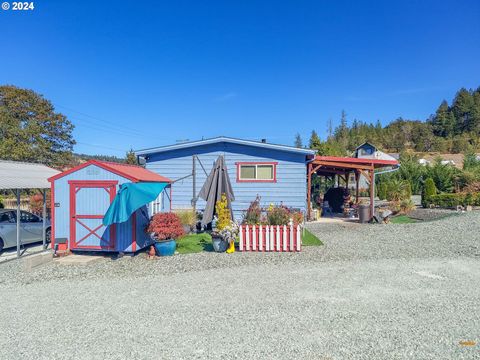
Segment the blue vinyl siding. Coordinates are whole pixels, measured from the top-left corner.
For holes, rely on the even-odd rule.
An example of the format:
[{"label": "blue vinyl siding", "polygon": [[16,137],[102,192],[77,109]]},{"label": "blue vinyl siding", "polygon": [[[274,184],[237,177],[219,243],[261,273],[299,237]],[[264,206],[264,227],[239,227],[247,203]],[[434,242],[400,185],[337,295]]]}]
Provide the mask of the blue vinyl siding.
[{"label": "blue vinyl siding", "polygon": [[[235,196],[235,200],[232,204],[236,219],[240,220],[244,212],[257,195],[261,195],[262,206],[282,203],[287,206],[300,209],[304,211],[306,206],[306,172],[305,155],[286,151],[269,149],[223,142],[151,154],[147,156],[146,168],[157,173],[170,178],[174,181],[192,173],[192,156],[197,155],[207,174],[208,174],[219,155],[224,155]],[[237,162],[277,162],[276,183],[248,182],[237,182]],[[172,186],[172,209],[190,208],[193,193],[192,182],[192,176],[176,182]],[[198,194],[205,181],[207,176],[197,160],[196,167],[196,193]],[[205,202],[200,198],[197,203],[197,209],[204,209]]]},{"label": "blue vinyl siding", "polygon": [[[55,189],[54,200],[59,206],[54,208],[55,216],[54,230],[55,238],[65,238],[70,239],[70,187],[67,181],[74,180],[78,181],[87,180],[94,180],[103,181],[108,180],[119,181],[115,191],[118,191],[120,184],[132,182],[130,180],[99,167],[95,165],[90,165],[65,176],[55,180]],[[76,204],[77,213],[87,215],[103,215],[109,207],[109,195],[103,189],[90,189],[84,188],[77,193]],[[131,252],[132,250],[133,231],[132,226],[132,217],[127,221],[120,224],[116,224],[115,235],[115,247],[114,251]],[[149,245],[151,241],[144,230],[148,222],[150,216],[147,206],[137,210],[137,223],[136,230],[137,240],[137,250]],[[81,226],[77,228],[77,239],[79,239],[89,232]],[[104,234],[105,239],[109,239],[110,233],[108,228],[103,228],[98,232]],[[87,226],[92,227],[97,219],[84,219],[83,221]],[[86,245],[94,245],[93,240],[87,239],[81,244]],[[169,195],[170,191],[169,186],[163,191]],[[163,197],[169,199],[169,197],[165,196]],[[169,202],[168,205],[167,212],[169,209]]]}]

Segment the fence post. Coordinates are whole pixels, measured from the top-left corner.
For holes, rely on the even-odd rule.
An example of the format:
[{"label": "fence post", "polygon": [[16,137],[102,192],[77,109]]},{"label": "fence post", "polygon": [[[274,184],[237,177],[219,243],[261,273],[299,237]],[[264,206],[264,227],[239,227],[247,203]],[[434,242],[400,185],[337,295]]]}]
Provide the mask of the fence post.
[{"label": "fence post", "polygon": [[257,250],[262,251],[263,251],[263,228],[261,224],[259,227],[259,242],[258,240],[259,245],[259,249]]},{"label": "fence post", "polygon": [[243,240],[244,236],[243,232],[244,230],[244,226],[242,225],[240,225],[239,238],[239,251],[243,251]]},{"label": "fence post", "polygon": [[301,238],[300,225],[297,225],[297,229],[296,233],[297,237],[297,251],[301,251]]},{"label": "fence post", "polygon": [[256,237],[257,239],[256,233],[256,229],[257,229],[255,225],[253,225],[252,230],[252,251],[255,251],[256,249]]},{"label": "fence post", "polygon": [[249,251],[250,249],[250,236],[249,225],[247,225],[246,228],[246,237],[245,235],[246,243],[246,247],[245,245],[246,251]]}]

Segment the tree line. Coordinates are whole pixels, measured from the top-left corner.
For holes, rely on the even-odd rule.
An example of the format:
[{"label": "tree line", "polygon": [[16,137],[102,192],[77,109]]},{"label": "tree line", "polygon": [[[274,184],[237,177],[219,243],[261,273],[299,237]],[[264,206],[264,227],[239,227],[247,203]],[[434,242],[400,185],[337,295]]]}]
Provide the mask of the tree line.
[{"label": "tree line", "polygon": [[346,112],[342,111],[339,125],[333,129],[331,119],[327,124],[327,136],[325,140],[321,139],[316,131],[312,131],[308,144],[304,144],[299,134],[296,134],[294,145],[298,147],[307,147],[317,150],[320,155],[326,155],[343,156],[351,154],[357,146],[367,141],[388,152],[401,152],[405,150],[411,150],[418,152],[461,153],[480,150],[480,86],[477,90],[461,88],[456,94],[450,105],[445,99],[440,104],[435,113],[425,120],[410,120],[399,118],[384,126],[378,120],[374,123],[369,123],[355,119],[348,125]]}]

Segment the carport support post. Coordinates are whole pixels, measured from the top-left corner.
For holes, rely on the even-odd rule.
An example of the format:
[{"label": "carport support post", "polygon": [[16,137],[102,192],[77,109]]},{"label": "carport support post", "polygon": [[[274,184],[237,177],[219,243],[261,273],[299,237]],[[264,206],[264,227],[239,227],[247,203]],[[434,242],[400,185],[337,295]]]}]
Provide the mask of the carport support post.
[{"label": "carport support post", "polygon": [[17,257],[20,257],[20,217],[21,219],[20,212],[20,189],[16,189],[17,204],[16,219],[16,230],[17,250]]},{"label": "carport support post", "polygon": [[307,167],[307,219],[310,220],[311,214],[311,175],[312,177],[311,169],[312,167],[310,163],[309,163]]},{"label": "carport support post", "polygon": [[45,188],[42,192],[43,198],[43,203],[42,212],[43,218],[42,229],[42,233],[43,249],[46,249],[46,191]]},{"label": "carport support post", "polygon": [[196,155],[193,155],[192,158],[192,205],[194,213],[196,210],[196,204],[197,200],[196,195],[196,158],[195,160]]}]

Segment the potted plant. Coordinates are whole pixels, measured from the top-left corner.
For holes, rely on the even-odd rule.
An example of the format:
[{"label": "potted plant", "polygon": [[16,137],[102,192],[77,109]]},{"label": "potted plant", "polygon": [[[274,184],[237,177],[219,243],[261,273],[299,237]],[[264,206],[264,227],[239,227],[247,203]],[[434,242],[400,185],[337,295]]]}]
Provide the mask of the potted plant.
[{"label": "potted plant", "polygon": [[146,230],[155,241],[154,245],[158,256],[170,256],[174,255],[176,248],[176,240],[184,234],[183,228],[180,219],[176,213],[158,213],[152,217]]},{"label": "potted plant", "polygon": [[183,229],[186,234],[189,234],[195,226],[196,224],[197,218],[197,214],[192,210],[181,210],[176,212],[176,213],[180,219]]},{"label": "potted plant", "polygon": [[228,201],[225,193],[223,193],[219,201],[217,201],[215,206],[217,217],[212,223],[214,229],[211,234],[213,247],[216,252],[224,252],[227,250],[229,243],[223,238],[222,234],[222,230],[230,225],[231,221],[231,215],[230,211],[228,207]]},{"label": "potted plant", "polygon": [[227,253],[232,253],[235,251],[234,242],[237,237],[239,233],[239,228],[238,224],[234,221],[230,221],[229,225],[225,226],[219,233],[222,238],[227,245],[229,249],[226,249]]}]

